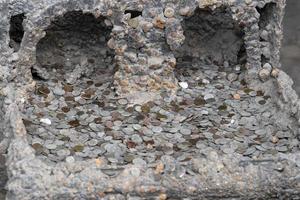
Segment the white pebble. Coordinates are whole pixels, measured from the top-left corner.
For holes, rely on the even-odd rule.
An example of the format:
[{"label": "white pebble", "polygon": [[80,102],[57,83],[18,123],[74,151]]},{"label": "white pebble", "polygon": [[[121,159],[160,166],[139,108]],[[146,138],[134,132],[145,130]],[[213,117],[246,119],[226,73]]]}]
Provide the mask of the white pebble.
[{"label": "white pebble", "polygon": [[202,82],[204,84],[210,84],[210,81],[207,79],[203,79]]},{"label": "white pebble", "polygon": [[201,113],[203,115],[208,115],[210,113],[206,110],[202,110]]},{"label": "white pebble", "polygon": [[51,120],[47,118],[43,118],[39,120],[41,121],[39,122],[49,125],[51,125]]},{"label": "white pebble", "polygon": [[184,89],[187,89],[188,87],[188,83],[186,82],[179,82],[180,87]]}]

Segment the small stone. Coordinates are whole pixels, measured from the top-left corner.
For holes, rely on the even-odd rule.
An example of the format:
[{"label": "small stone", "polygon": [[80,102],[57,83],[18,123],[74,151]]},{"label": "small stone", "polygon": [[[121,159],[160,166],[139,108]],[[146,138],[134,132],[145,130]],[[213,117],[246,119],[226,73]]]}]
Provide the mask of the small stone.
[{"label": "small stone", "polygon": [[184,7],[186,8],[182,8],[179,10],[179,14],[183,16],[187,16],[190,12],[190,11],[189,7]]},{"label": "small stone", "polygon": [[271,75],[272,77],[277,78],[279,74],[280,70],[278,68],[274,68],[271,73]]},{"label": "small stone", "polygon": [[165,9],[164,13],[165,17],[170,18],[172,18],[174,15],[174,9],[170,7],[169,7]]},{"label": "small stone", "polygon": [[188,83],[186,82],[179,82],[179,86],[184,89],[187,89],[188,87]]},{"label": "small stone", "polygon": [[252,0],[245,0],[245,3],[249,5],[250,4],[252,3]]},{"label": "small stone", "polygon": [[274,144],[278,142],[279,140],[279,138],[275,136],[273,136],[271,141],[273,142],[271,143],[275,143]]},{"label": "small stone", "polygon": [[263,69],[267,69],[265,70],[271,71],[272,69],[272,68],[271,64],[267,63],[266,62],[263,66]]},{"label": "small stone", "polygon": [[268,31],[264,30],[263,30],[260,35],[260,36],[263,40],[267,41],[268,39],[269,34]]},{"label": "small stone", "polygon": [[210,81],[207,79],[203,79],[202,82],[204,84],[210,84]]},{"label": "small stone", "polygon": [[263,81],[264,82],[268,80],[270,75],[270,72],[268,70],[264,69],[263,69],[259,71],[259,76],[262,82]]},{"label": "small stone", "polygon": [[164,59],[163,57],[151,57],[149,58],[148,59],[148,66],[153,69],[155,69],[161,67],[162,63],[163,65]]},{"label": "small stone", "polygon": [[210,113],[206,110],[201,110],[201,112],[199,112],[203,115],[208,115]]},{"label": "small stone", "polygon": [[41,120],[40,118],[40,122],[46,124],[47,125],[51,125],[52,123],[50,119],[46,118],[42,118]]},{"label": "small stone", "polygon": [[164,29],[165,27],[165,23],[166,23],[165,19],[161,18],[163,17],[158,16],[154,18],[153,23],[154,26],[160,29]]},{"label": "small stone", "polygon": [[112,22],[110,20],[106,19],[105,18],[104,22],[106,26],[112,26]]},{"label": "small stone", "polygon": [[168,198],[167,194],[163,193],[162,192],[159,196],[159,200],[166,200]]},{"label": "small stone", "polygon": [[239,66],[238,64],[236,67],[235,65],[235,70],[236,72],[240,72],[241,68],[240,64]]},{"label": "small stone", "polygon": [[233,98],[236,100],[240,100],[241,99],[240,94],[237,94],[237,93],[233,95]]},{"label": "small stone", "polygon": [[264,82],[268,80],[270,76],[272,68],[272,67],[269,63],[265,63],[267,64],[264,64],[263,69],[262,68],[259,72],[259,76],[261,80],[262,81]]}]

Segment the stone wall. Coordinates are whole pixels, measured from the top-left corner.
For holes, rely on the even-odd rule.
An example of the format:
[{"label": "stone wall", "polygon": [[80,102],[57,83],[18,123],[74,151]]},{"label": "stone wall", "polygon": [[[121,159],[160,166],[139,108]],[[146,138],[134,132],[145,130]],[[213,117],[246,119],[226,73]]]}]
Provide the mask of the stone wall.
[{"label": "stone wall", "polygon": [[[82,0],[44,0],[38,1],[0,0],[0,69],[0,134],[2,153],[7,155],[6,165],[8,174],[7,199],[169,199],[220,199],[224,198],[257,199],[290,199],[299,197],[299,130],[300,106],[298,98],[291,86],[291,80],[280,68],[279,50],[282,36],[281,27],[285,0],[174,0],[170,1]],[[101,117],[91,118],[95,113]]]}]

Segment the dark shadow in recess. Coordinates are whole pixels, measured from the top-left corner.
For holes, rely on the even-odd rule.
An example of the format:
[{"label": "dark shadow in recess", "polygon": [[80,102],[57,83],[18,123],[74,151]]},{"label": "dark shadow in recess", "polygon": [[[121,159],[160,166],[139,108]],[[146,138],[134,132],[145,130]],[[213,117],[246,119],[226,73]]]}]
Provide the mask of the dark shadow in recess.
[{"label": "dark shadow in recess", "polygon": [[186,68],[188,67],[196,70],[200,68],[204,65],[215,65],[223,67],[224,63],[230,67],[232,67],[238,64],[245,64],[247,59],[244,44],[244,33],[242,29],[232,17],[230,10],[225,8],[218,8],[214,10],[197,8],[192,16],[184,19],[182,23],[185,37],[185,41],[182,47],[174,52],[177,62],[177,66],[175,71],[175,75],[182,68]]},{"label": "dark shadow in recess", "polygon": [[26,18],[24,13],[16,15],[15,15],[11,17],[10,22],[10,28],[9,32],[10,40],[9,46],[14,49],[15,52],[19,50],[20,46],[21,43],[24,35],[24,31],[23,22],[25,18]]},{"label": "dark shadow in recess", "polygon": [[[49,73],[52,73],[54,69],[57,76],[69,74],[78,66],[87,69],[82,72],[86,77],[91,77],[103,74],[105,74],[112,77],[116,70],[114,63],[114,51],[108,48],[107,43],[110,38],[110,34],[113,26],[108,26],[105,22],[105,17],[101,16],[97,18],[92,13],[84,13],[81,11],[70,11],[61,16],[56,17],[49,27],[45,30],[47,35],[38,42],[36,51],[37,65]],[[33,70],[32,77],[37,77]]]},{"label": "dark shadow in recess", "polygon": [[130,13],[131,15],[131,17],[132,19],[137,17],[142,16],[142,12],[141,11],[133,10],[125,10],[124,14],[126,14]]},{"label": "dark shadow in recess", "polygon": [[[260,39],[262,51],[261,60],[262,66],[266,63],[270,63],[271,58],[276,47],[275,40],[276,36],[275,35],[274,25],[273,21],[275,21],[275,15],[274,15],[276,11],[276,3],[268,3],[262,8],[256,8],[260,16],[259,22],[260,36],[261,34]],[[272,34],[266,36],[262,36],[262,31],[267,31]]]}]

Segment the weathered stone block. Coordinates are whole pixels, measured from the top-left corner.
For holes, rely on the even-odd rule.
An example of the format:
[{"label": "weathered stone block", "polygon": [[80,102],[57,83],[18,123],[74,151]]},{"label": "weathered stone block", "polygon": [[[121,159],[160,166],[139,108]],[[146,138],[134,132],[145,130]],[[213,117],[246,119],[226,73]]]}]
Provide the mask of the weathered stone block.
[{"label": "weathered stone block", "polygon": [[7,154],[6,165],[9,179],[7,183],[7,199],[222,199],[226,198],[247,199],[295,199],[299,197],[299,111],[299,99],[292,87],[292,81],[280,68],[279,52],[282,33],[281,25],[285,0],[181,0],[175,1],[77,0],[51,0],[36,1],[0,0],[0,151]]}]

